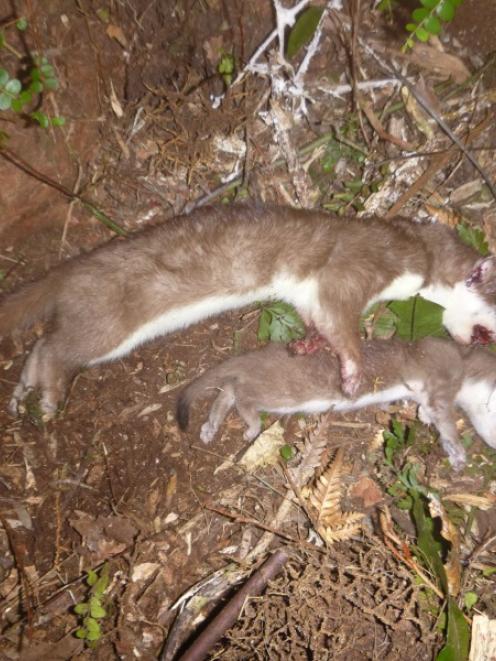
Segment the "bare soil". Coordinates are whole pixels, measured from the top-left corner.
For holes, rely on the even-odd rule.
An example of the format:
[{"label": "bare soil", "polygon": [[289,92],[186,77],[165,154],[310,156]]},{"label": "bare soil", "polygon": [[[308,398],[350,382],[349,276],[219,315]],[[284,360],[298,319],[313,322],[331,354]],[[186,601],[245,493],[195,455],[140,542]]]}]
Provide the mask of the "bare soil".
[{"label": "bare soil", "polygon": [[[31,344],[42,328],[1,341],[0,384],[0,516],[0,659],[157,659],[177,614],[170,606],[190,587],[232,562],[240,564],[261,538],[264,530],[245,521],[253,518],[271,528],[286,493],[287,481],[280,465],[247,472],[235,462],[245,447],[241,420],[231,414],[220,438],[206,448],[197,434],[207,408],[196,408],[189,433],[179,433],[174,416],[176,396],[181,385],[231,354],[257,347],[258,310],[248,309],[218,317],[139,348],[123,360],[82,372],[75,380],[64,409],[54,421],[43,424],[33,404],[20,419],[12,419],[5,409]],[[290,172],[273,163],[283,152],[256,113],[267,106],[268,84],[263,78],[250,76],[237,91],[227,95],[219,112],[212,107],[211,99],[225,90],[216,69],[220,52],[232,52],[237,63],[245,63],[275,24],[271,1],[112,2],[100,7],[86,1],[0,2],[0,20],[27,14],[32,28],[25,34],[30,48],[48,51],[62,85],[49,101],[68,120],[64,129],[46,131],[11,118],[0,121],[0,130],[9,132],[8,146],[25,164],[0,157],[0,263],[4,292],[43,274],[50,266],[110,239],[113,234],[82,205],[41,180],[47,178],[92,202],[128,232],[154,222],[163,222],[226,181],[239,159],[228,148],[216,149],[217,140],[247,143],[245,189],[256,200],[295,201]],[[407,544],[415,541],[415,528],[386,491],[392,479],[384,466],[382,447],[374,439],[394,412],[411,422],[412,411],[397,405],[386,412],[364,411],[354,415],[284,420],[286,442],[295,445],[315,435],[328,440],[322,467],[338,447],[345,447],[344,507],[365,513],[364,532],[323,552],[306,546],[309,523],[303,511],[295,506],[273,535],[270,548],[286,545],[292,555],[284,570],[261,597],[249,601],[235,628],[226,634],[210,659],[399,659],[407,652],[421,660],[434,658],[444,639],[431,593],[419,586],[418,578],[384,542],[378,521],[379,508],[389,503],[398,533]],[[494,456],[476,439],[470,449],[472,466],[455,478],[428,429],[420,427],[414,453],[422,466],[422,478],[444,494],[465,493],[489,496],[496,491]],[[494,544],[481,547],[496,534],[495,506],[485,510],[463,507],[465,590],[478,593],[477,608],[495,618],[494,576],[483,579],[480,567],[495,566]],[[447,34],[445,47],[474,71],[494,47],[492,0],[467,0]],[[106,561],[111,572],[101,641],[92,648],[73,635],[82,622],[72,608],[88,597],[86,570],[100,570]],[[349,96],[316,102],[307,121],[293,121],[298,144],[308,144],[336,125],[343,126],[354,109]],[[308,73],[310,79],[336,82],[350,62],[336,34],[325,37]],[[481,183],[457,208],[474,226],[483,228],[494,247],[495,227],[488,219],[494,203]],[[391,23],[364,3],[361,34],[385,41],[392,53],[401,42],[402,13]],[[452,159],[453,170],[444,171],[427,187],[429,204],[477,177],[469,165]],[[496,130],[493,122],[474,146],[480,162],[492,172]],[[493,68],[478,88],[464,90],[464,103],[480,91],[488,105],[469,109],[474,116],[495,104]],[[339,176],[332,182],[314,165],[306,165],[318,192],[343,191]],[[377,141],[367,124],[370,147],[387,157],[395,147]],[[176,649],[196,634],[191,620],[181,633]],[[0,68],[17,64],[9,52],[0,51]],[[226,190],[215,199],[230,202],[233,191]],[[357,128],[349,139],[366,146]],[[225,508],[233,517],[222,516],[208,508]],[[403,123],[406,131],[415,132],[411,116]],[[300,543],[286,543],[277,532],[296,538]],[[13,46],[22,50],[22,39],[13,35]]]}]

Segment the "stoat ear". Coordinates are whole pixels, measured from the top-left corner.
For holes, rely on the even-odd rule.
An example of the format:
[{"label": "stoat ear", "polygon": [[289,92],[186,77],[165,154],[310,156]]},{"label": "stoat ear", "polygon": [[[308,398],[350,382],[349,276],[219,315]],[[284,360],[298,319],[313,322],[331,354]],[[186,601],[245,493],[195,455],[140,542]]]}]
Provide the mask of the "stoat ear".
[{"label": "stoat ear", "polygon": [[474,267],[466,279],[466,284],[468,287],[479,288],[483,288],[488,292],[496,292],[496,256],[488,256],[477,261]]}]

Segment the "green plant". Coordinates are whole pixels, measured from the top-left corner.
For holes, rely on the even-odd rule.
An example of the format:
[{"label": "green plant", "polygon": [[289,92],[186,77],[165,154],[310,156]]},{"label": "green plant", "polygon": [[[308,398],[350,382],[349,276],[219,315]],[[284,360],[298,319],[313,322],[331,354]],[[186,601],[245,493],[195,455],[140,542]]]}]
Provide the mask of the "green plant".
[{"label": "green plant", "polygon": [[311,40],[316,30],[324,9],[322,7],[310,6],[300,14],[289,34],[288,39],[286,53],[287,57],[291,58],[305,45]]},{"label": "green plant", "polygon": [[289,342],[293,340],[302,338],[305,334],[305,326],[294,307],[284,302],[279,301],[270,304],[262,306],[262,311],[260,316],[257,337],[259,341],[264,342],[268,341],[279,342]]},{"label": "green plant", "polygon": [[[416,541],[412,548],[403,550],[404,563],[415,570],[420,581],[424,584],[426,593],[421,601],[431,613],[435,613],[438,618],[438,624],[445,634],[444,646],[436,657],[436,661],[464,661],[468,656],[470,630],[464,615],[455,598],[451,595],[450,587],[456,585],[456,579],[452,579],[460,569],[458,554],[458,543],[450,530],[450,524],[446,513],[436,493],[418,481],[416,465],[409,464],[400,472],[396,470],[397,482],[401,483],[409,504],[408,509],[416,529]],[[468,611],[477,602],[477,595],[467,592],[463,597],[464,606]],[[436,594],[438,604],[445,612],[440,611],[434,601]],[[428,571],[422,570],[421,565]]]},{"label": "green plant", "polygon": [[[54,68],[43,54],[29,53],[31,63],[25,74],[25,80],[14,77],[4,68],[0,68],[0,111],[11,111],[29,118],[44,128],[63,126],[66,120],[60,116],[51,117],[39,109],[44,93],[56,90],[59,85]],[[22,55],[7,41],[4,29],[0,34],[0,49],[7,49],[21,61]],[[27,29],[28,25],[26,18],[21,18],[3,27],[15,26],[18,30],[23,31]],[[26,109],[32,107],[31,111]]]},{"label": "green plant", "polygon": [[442,26],[442,22],[450,22],[454,17],[457,7],[461,4],[462,0],[420,0],[422,6],[415,9],[411,14],[412,22],[406,25],[406,30],[411,33],[407,39],[403,47],[403,51],[413,47],[416,38],[422,42],[427,42],[432,35],[437,35],[441,32]]},{"label": "green plant", "polygon": [[74,612],[78,615],[82,617],[82,626],[77,629],[75,633],[76,637],[83,639],[90,646],[94,646],[100,639],[102,635],[101,628],[99,621],[107,616],[107,612],[103,605],[104,594],[109,584],[109,568],[106,562],[99,571],[89,570],[87,574],[86,582],[90,589],[87,599],[77,604],[74,608]]},{"label": "green plant", "polygon": [[472,247],[476,250],[483,256],[487,256],[490,252],[486,237],[483,231],[479,228],[475,228],[465,223],[459,223],[457,227],[458,234],[461,240],[466,244]]},{"label": "green plant", "polygon": [[394,418],[392,419],[390,430],[386,430],[383,432],[384,444],[384,450],[386,463],[390,466],[394,466],[394,460],[397,454],[413,443],[414,439],[414,432],[412,428],[408,428],[400,421]]},{"label": "green plant", "polygon": [[427,336],[444,337],[447,335],[442,322],[444,308],[432,302],[426,300],[419,296],[416,296],[406,300],[392,301],[386,307],[395,314],[396,335],[402,339],[410,341],[415,341]]},{"label": "green plant", "polygon": [[235,68],[235,63],[234,56],[230,53],[223,53],[217,67],[218,73],[222,75],[226,87],[229,87],[231,85],[234,72]]}]

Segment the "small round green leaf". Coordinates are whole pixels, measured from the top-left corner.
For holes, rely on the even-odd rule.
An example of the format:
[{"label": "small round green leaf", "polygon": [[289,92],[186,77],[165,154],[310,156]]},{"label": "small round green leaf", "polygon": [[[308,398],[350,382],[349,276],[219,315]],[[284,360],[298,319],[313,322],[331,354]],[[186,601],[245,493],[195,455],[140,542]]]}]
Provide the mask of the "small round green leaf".
[{"label": "small round green leaf", "polygon": [[17,79],[12,79],[7,82],[4,89],[7,92],[13,96],[17,96],[19,93],[22,87],[21,82]]},{"label": "small round green leaf", "polygon": [[76,637],[81,639],[85,639],[87,635],[87,630],[83,628],[80,628],[76,630],[75,635]]},{"label": "small round green leaf", "polygon": [[9,75],[7,71],[4,69],[0,69],[0,88],[4,87],[6,83],[7,83],[9,79]]},{"label": "small round green leaf", "polygon": [[65,118],[60,116],[56,116],[51,119],[51,123],[53,127],[61,127],[65,125]]},{"label": "small round green leaf", "polygon": [[441,23],[434,15],[430,16],[424,21],[423,26],[430,34],[435,35],[439,34],[441,31]]},{"label": "small round green leaf", "polygon": [[464,604],[467,610],[469,610],[477,603],[478,599],[478,597],[476,593],[472,592],[468,592],[464,594]]},{"label": "small round green leaf", "polygon": [[12,101],[13,100],[11,96],[5,93],[0,93],[0,110],[7,110],[11,107]]},{"label": "small round green leaf", "polygon": [[94,570],[90,569],[87,574],[87,583],[90,587],[94,585],[98,579],[98,575]]},{"label": "small round green leaf", "polygon": [[430,34],[423,27],[419,26],[416,31],[416,35],[419,40],[423,42],[427,42],[429,40]]},{"label": "small round green leaf", "polygon": [[447,22],[451,21],[454,17],[455,11],[453,4],[448,0],[442,0],[438,6],[436,10],[437,15],[444,21]]},{"label": "small round green leaf", "polygon": [[41,93],[43,90],[43,84],[38,80],[33,80],[30,85],[28,89],[31,92],[37,94]]},{"label": "small round green leaf", "polygon": [[39,111],[35,111],[30,114],[30,117],[36,121],[43,128],[48,128],[50,125],[50,121],[48,117],[45,113]]},{"label": "small round green leaf", "polygon": [[48,64],[45,64],[41,65],[40,70],[43,76],[48,78],[54,76],[54,70],[52,65]]},{"label": "small round green leaf", "polygon": [[33,67],[35,68],[31,69],[30,76],[32,81],[40,81],[41,79],[41,73],[38,67]]},{"label": "small round green leaf", "polygon": [[87,603],[82,602],[77,604],[74,608],[74,612],[77,614],[81,615],[85,615],[88,613],[89,607]]},{"label": "small round green leaf", "polygon": [[295,456],[295,452],[294,448],[290,445],[286,444],[280,448],[280,454],[281,458],[285,461],[289,461]]},{"label": "small round green leaf", "polygon": [[413,23],[408,23],[405,27],[405,29],[409,32],[414,32],[417,26]]},{"label": "small round green leaf", "polygon": [[87,630],[87,640],[98,640],[101,636],[101,629],[99,624],[96,620],[91,617],[86,617],[84,623]]},{"label": "small round green leaf", "polygon": [[18,19],[16,23],[16,28],[20,31],[24,31],[27,29],[28,23],[27,19],[24,17],[22,17]]},{"label": "small round green leaf", "polygon": [[420,0],[421,4],[425,7],[429,9],[432,9],[438,4],[439,0]]},{"label": "small round green leaf", "polygon": [[45,89],[49,90],[53,90],[57,89],[59,84],[57,79],[53,78],[46,78],[44,81],[44,85]]},{"label": "small round green leaf", "polygon": [[421,7],[423,8],[418,8],[412,12],[412,17],[414,21],[418,24],[422,22],[428,15],[429,13],[428,9]]},{"label": "small round green leaf", "polygon": [[107,614],[106,610],[101,605],[98,601],[95,601],[90,603],[90,613],[92,618],[99,619],[104,618]]}]

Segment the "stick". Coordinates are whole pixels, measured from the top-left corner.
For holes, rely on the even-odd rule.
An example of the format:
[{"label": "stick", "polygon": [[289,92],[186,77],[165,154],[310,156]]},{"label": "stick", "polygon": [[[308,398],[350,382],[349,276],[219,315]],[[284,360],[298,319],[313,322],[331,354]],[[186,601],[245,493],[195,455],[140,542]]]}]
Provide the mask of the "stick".
[{"label": "stick", "polygon": [[237,592],[193,643],[179,659],[179,661],[199,661],[205,658],[211,649],[220,639],[224,634],[237,620],[246,601],[250,597],[259,595],[271,580],[279,573],[289,557],[284,550],[279,549],[259,568]]}]

